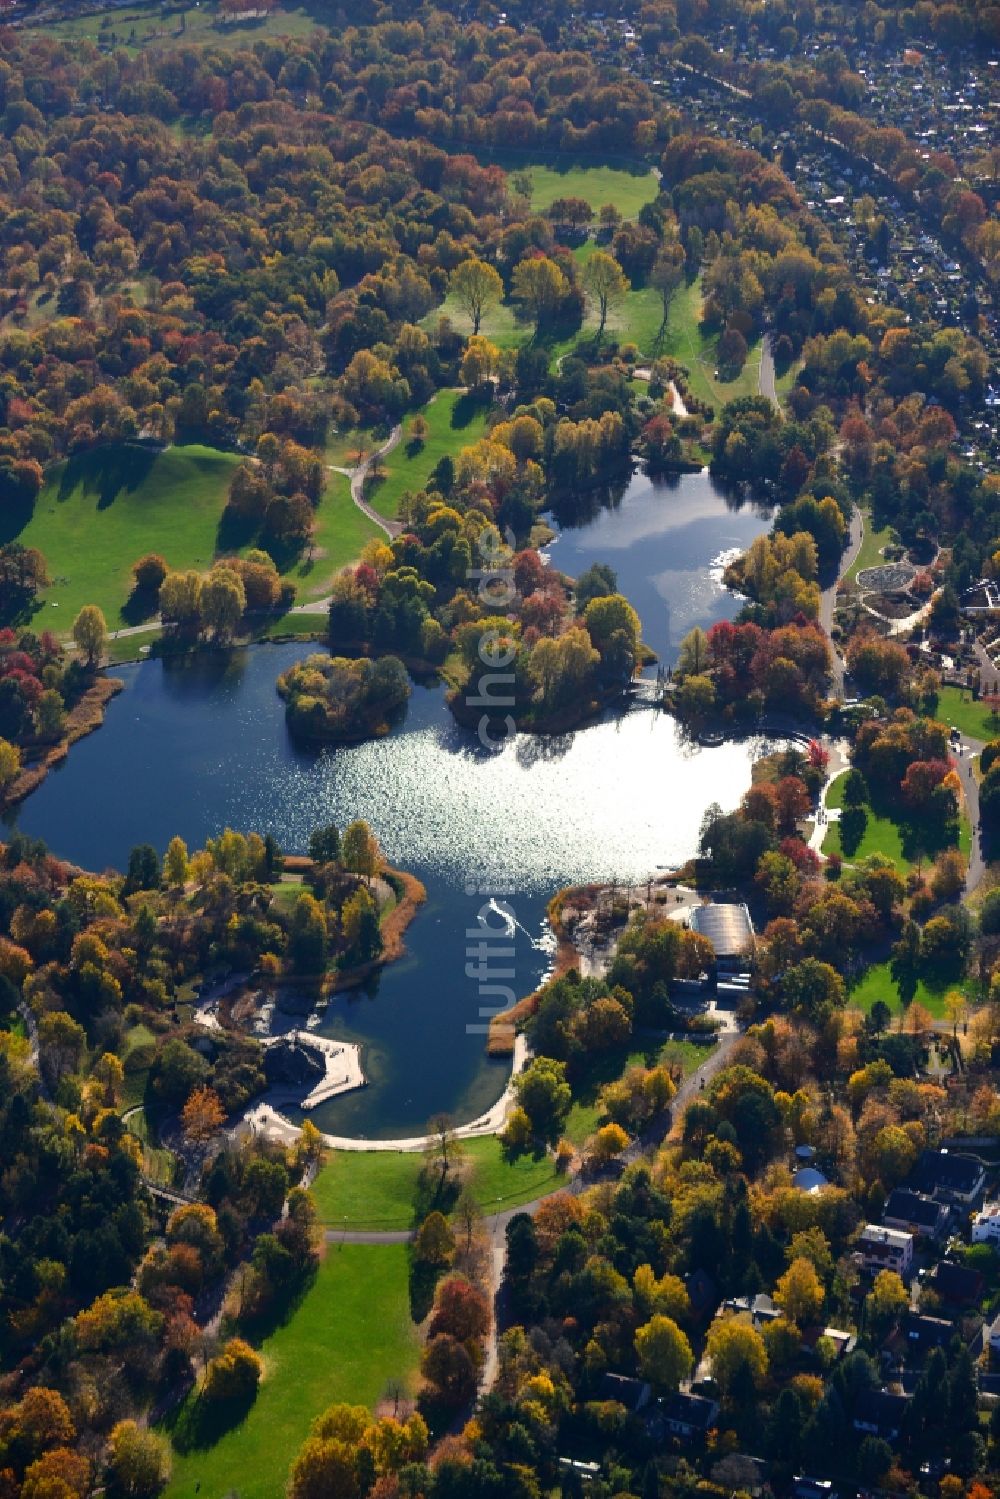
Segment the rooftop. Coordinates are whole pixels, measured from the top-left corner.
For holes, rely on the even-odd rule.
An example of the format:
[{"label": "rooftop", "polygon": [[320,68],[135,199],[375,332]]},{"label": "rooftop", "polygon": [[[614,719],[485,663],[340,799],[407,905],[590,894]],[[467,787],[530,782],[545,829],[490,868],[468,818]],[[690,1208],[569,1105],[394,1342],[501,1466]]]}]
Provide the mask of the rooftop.
[{"label": "rooftop", "polygon": [[708,939],[719,957],[731,957],[749,953],[753,945],[754,931],[748,908],[745,904],[730,904],[712,903],[694,908],[690,918],[693,929]]}]

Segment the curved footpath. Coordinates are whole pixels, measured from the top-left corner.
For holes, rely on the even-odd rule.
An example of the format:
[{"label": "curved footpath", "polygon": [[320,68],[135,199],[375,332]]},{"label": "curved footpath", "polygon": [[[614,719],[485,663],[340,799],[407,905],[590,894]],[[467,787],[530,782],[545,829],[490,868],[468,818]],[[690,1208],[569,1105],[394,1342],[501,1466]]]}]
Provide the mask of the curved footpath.
[{"label": "curved footpath", "polygon": [[[495,1134],[502,1128],[514,1094],[514,1078],[524,1067],[529,1054],[526,1037],[520,1033],[515,1039],[511,1076],[503,1093],[490,1110],[469,1123],[457,1127],[451,1132],[456,1139],[466,1139]],[[420,1152],[431,1147],[437,1139],[435,1135],[389,1139],[372,1139],[365,1137],[338,1136],[324,1133],[321,1137],[326,1148],[344,1151]],[[263,1102],[250,1108],[242,1118],[254,1130],[290,1145],[298,1138],[299,1129],[270,1104]],[[307,1039],[314,1044],[317,1039],[311,1032]],[[375,1242],[381,1241],[376,1234]]]},{"label": "curved footpath", "polygon": [[864,534],[863,516],[856,506],[851,519],[846,548],[839,561],[835,576],[829,585],[822,590],[820,598],[819,622],[828,639],[831,653],[833,686],[835,694],[841,701],[844,696],[844,681],[846,667],[832,636],[835,614],[838,582],[850,570],[860,551]]},{"label": "curved footpath", "polygon": [[771,400],[781,414],[783,414],[776,387],[776,374],[770,333],[765,333],[761,342],[761,357],[759,369],[759,393]]}]

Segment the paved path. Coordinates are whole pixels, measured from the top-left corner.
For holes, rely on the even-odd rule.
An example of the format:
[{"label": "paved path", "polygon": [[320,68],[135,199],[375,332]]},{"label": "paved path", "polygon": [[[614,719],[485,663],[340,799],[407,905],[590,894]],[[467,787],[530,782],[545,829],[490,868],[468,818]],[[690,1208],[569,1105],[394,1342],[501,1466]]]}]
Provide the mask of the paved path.
[{"label": "paved path", "polygon": [[864,533],[863,519],[860,509],[855,508],[850,525],[846,548],[838,564],[836,573],[830,584],[822,590],[820,599],[819,622],[829,641],[831,656],[831,671],[833,694],[843,701],[844,689],[845,664],[832,638],[838,583],[840,578],[848,572],[860,552]]},{"label": "paved path", "polygon": [[401,522],[385,518],[364,499],[364,486],[372,468],[392,451],[401,442],[403,429],[401,424],[397,424],[392,430],[386,442],[359,465],[352,469],[334,469],[349,477],[351,494],[355,504],[368,518],[388,535],[390,539],[400,534],[404,528]]},{"label": "paved path", "polygon": [[985,742],[962,735],[961,740],[962,754],[957,757],[957,769],[966,800],[968,814],[972,829],[970,853],[966,878],[966,895],[970,894],[982,880],[988,865],[983,853],[980,825],[980,813],[979,792],[972,761],[982,752]]},{"label": "paved path", "polygon": [[[455,1127],[451,1133],[457,1140],[496,1134],[502,1128],[513,1097],[513,1079],[524,1067],[529,1055],[527,1040],[522,1033],[515,1037],[510,1079],[503,1093],[487,1113],[468,1123]],[[436,1134],[392,1139],[371,1139],[364,1137],[348,1137],[323,1134],[324,1145],[330,1149],[359,1152],[421,1152],[433,1145],[437,1139]],[[259,1103],[247,1110],[244,1119],[253,1129],[287,1144],[294,1143],[299,1134],[298,1128],[268,1103]]]},{"label": "paved path", "polygon": [[[479,1389],[481,1395],[492,1389],[498,1370],[498,1302],[502,1289],[506,1255],[507,1227],[515,1215],[524,1214],[534,1215],[545,1201],[561,1192],[580,1193],[589,1183],[578,1175],[553,1190],[529,1202],[512,1206],[484,1217],[483,1222],[490,1238],[490,1273],[494,1315],[487,1341]],[[679,1087],[670,1107],[671,1119],[676,1122],[681,1118],[684,1110],[717,1071],[724,1066],[740,1032],[734,1029],[723,1033],[715,1047],[705,1060]],[[406,1244],[414,1237],[413,1230],[369,1232],[326,1226],[324,1234],[326,1244],[377,1245]],[[648,1138],[641,1138],[630,1145],[624,1156],[625,1164],[631,1164],[640,1159],[651,1143]]]},{"label": "paved path", "polygon": [[776,388],[776,374],[770,334],[765,332],[761,344],[761,357],[759,369],[759,393],[772,401],[780,413],[781,406]]}]

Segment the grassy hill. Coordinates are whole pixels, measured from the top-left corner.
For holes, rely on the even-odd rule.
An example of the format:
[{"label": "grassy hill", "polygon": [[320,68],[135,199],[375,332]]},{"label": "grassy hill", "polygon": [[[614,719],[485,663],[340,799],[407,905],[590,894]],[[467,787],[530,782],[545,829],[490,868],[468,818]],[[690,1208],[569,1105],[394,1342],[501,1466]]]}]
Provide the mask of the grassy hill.
[{"label": "grassy hill", "polygon": [[146,552],[159,552],[172,567],[208,568],[214,556],[217,530],[237,456],[195,445],[158,451],[132,446],[101,448],[54,466],[29,515],[5,515],[1,539],[39,548],[46,557],[52,582],[34,624],[61,632],[68,631],[78,610],[86,603],[98,603],[112,629],[130,623],[121,613],[131,590],[131,565]]},{"label": "grassy hill", "polygon": [[[125,607],[131,590],[133,563],[146,552],[159,552],[172,568],[208,569],[217,553],[219,527],[233,470],[240,461],[239,456],[195,444],[159,451],[132,446],[100,448],[54,466],[33,507],[22,513],[7,512],[0,523],[0,541],[16,540],[43,551],[53,585],[45,591],[34,625],[67,634],[77,612],[86,602],[100,605],[112,630],[134,623]],[[317,511],[313,555],[292,559],[287,568],[301,602],[326,594],[331,574],[355,558],[379,529],[354,506],[346,478],[332,473]]]},{"label": "grassy hill", "polygon": [[[447,455],[453,458],[464,448],[478,441],[486,431],[488,408],[458,390],[445,390],[419,412],[408,416],[403,422],[403,440],[381,465],[379,477],[368,480],[365,498],[385,518],[395,518],[403,494],[408,490],[414,493],[424,487],[441,458]],[[411,437],[413,421],[419,414],[427,423],[427,436],[423,443],[417,444]]]},{"label": "grassy hill", "polygon": [[[209,1445],[174,1452],[173,1475],[165,1499],[218,1499],[238,1492],[242,1499],[272,1499],[284,1493],[289,1468],[316,1417],[332,1404],[343,1401],[374,1406],[390,1378],[412,1383],[419,1353],[409,1310],[407,1246],[403,1245],[333,1245],[328,1246],[313,1282],[287,1322],[264,1341],[260,1349],[266,1369],[256,1400],[244,1420]],[[173,1431],[175,1449],[183,1446],[191,1398],[179,1410]]]},{"label": "grassy hill", "polygon": [[531,186],[530,200],[533,211],[542,213],[557,199],[575,197],[585,200],[596,213],[604,204],[614,204],[625,219],[635,219],[644,205],[655,200],[659,192],[659,182],[653,169],[631,171],[610,166],[571,161],[565,164],[555,160],[551,163],[518,160],[512,157],[500,161],[507,171],[524,173],[530,178]]}]

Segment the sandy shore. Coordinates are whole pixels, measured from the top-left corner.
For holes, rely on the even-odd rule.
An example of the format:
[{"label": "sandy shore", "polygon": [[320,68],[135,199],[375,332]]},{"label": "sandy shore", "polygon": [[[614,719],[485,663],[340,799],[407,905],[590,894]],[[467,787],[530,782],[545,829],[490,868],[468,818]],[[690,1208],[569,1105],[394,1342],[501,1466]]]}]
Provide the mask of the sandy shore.
[{"label": "sandy shore", "polygon": [[[523,1069],[529,1054],[525,1037],[519,1034],[515,1043],[511,1077],[502,1095],[487,1113],[468,1123],[456,1127],[453,1132],[455,1137],[461,1139],[495,1134],[502,1128],[513,1099],[513,1078]],[[427,1135],[386,1140],[339,1136],[323,1133],[322,1138],[325,1146],[336,1150],[415,1152],[428,1148],[436,1137]],[[298,1137],[298,1128],[269,1101],[265,1099],[250,1107],[244,1116],[244,1121],[254,1131],[291,1145]],[[316,1044],[317,1038],[310,1035],[305,1038],[308,1044]],[[337,1047],[343,1043],[329,1043]],[[332,1093],[323,1096],[336,1096]]]}]

